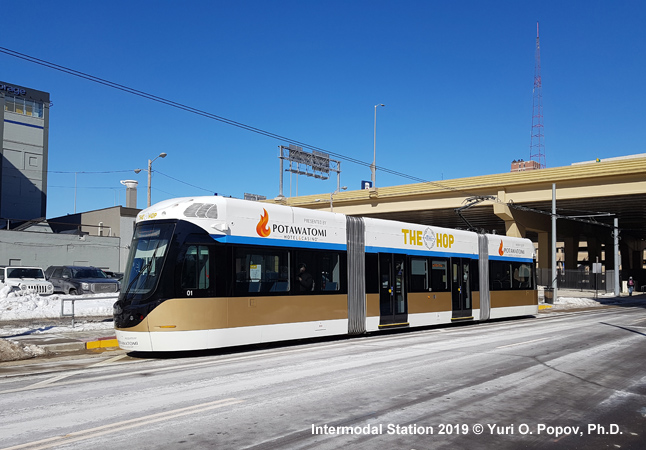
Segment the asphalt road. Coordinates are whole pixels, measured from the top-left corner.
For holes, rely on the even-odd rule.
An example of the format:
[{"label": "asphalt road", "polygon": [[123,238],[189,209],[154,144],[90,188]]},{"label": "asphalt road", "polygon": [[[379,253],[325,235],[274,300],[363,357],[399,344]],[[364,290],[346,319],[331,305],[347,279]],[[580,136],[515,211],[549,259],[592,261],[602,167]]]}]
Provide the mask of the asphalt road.
[{"label": "asphalt road", "polygon": [[614,307],[587,311],[542,314],[535,318],[355,338],[161,357],[113,352],[97,357],[38,362],[0,376],[0,448],[185,449],[240,448],[269,449],[350,449],[557,448],[643,448],[646,443],[646,310],[642,307]]}]

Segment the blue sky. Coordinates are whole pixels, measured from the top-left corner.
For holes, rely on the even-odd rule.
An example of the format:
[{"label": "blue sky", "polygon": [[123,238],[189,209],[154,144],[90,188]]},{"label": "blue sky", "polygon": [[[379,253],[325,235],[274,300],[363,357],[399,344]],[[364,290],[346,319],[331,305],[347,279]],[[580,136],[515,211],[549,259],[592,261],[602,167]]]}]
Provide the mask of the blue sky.
[{"label": "blue sky", "polygon": [[[646,1],[350,1],[119,1],[4,1],[1,46],[368,163],[373,159],[374,104],[384,103],[377,116],[377,166],[431,181],[507,172],[513,159],[530,159],[536,21],[540,23],[541,59],[546,166],[562,166],[577,162],[646,152],[645,127]],[[76,174],[77,212],[125,204],[125,189],[118,181],[131,178],[139,181],[138,207],[146,205],[146,172],[132,173],[163,151],[169,156],[153,163],[152,203],[173,197],[217,194],[242,197],[245,192],[276,197],[279,183],[278,146],[286,143],[154,102],[0,53],[0,80],[51,93],[49,149],[48,218],[73,213]],[[370,177],[370,168],[341,160],[341,184],[355,190]],[[298,195],[329,193],[337,187],[334,175],[327,181],[298,177]],[[377,186],[408,184],[411,180],[377,171]],[[285,173],[285,195],[296,195],[296,177]]]}]

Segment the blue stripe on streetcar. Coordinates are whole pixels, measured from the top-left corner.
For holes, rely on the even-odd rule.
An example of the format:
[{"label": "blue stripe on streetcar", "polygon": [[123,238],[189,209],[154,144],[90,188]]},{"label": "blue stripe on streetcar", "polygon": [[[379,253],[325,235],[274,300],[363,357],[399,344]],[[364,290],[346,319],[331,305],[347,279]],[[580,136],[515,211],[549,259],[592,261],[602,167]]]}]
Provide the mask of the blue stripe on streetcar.
[{"label": "blue stripe on streetcar", "polygon": [[[319,249],[336,250],[343,251],[347,250],[347,246],[343,244],[320,242],[274,239],[267,238],[223,235],[215,234],[209,235],[216,241],[225,244],[238,244],[277,247],[291,247],[296,248]],[[405,249],[371,246],[365,246],[365,253],[395,253],[418,256],[441,257],[458,257],[463,258],[478,259],[478,255],[474,254],[453,252],[442,252],[425,250]],[[533,263],[533,258],[502,257],[490,255],[489,260],[524,262]]]},{"label": "blue stripe on streetcar", "polygon": [[504,257],[490,255],[488,260],[505,261],[510,261],[523,262],[532,263],[535,261],[531,258],[512,257],[502,256]]}]

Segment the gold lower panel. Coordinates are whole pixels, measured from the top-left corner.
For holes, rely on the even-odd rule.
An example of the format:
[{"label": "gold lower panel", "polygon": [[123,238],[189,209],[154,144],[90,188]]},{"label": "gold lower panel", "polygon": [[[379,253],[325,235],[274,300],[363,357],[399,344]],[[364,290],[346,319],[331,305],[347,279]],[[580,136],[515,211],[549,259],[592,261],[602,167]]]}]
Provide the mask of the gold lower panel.
[{"label": "gold lower panel", "polygon": [[[328,320],[347,319],[347,295],[328,295],[324,296],[258,297],[230,298],[191,298],[167,300],[149,314],[141,323],[126,331],[181,331],[205,329],[216,329]],[[452,299],[450,291],[438,293],[409,293],[408,298],[408,313],[413,314],[452,311]],[[534,291],[495,291],[490,294],[492,308],[531,305],[538,305],[538,293]],[[367,294],[367,317],[380,317],[380,312],[378,294]],[[472,294],[472,309],[480,309],[480,300],[479,291]]]},{"label": "gold lower panel", "polygon": [[156,308],[137,326],[127,329],[129,331],[181,331],[207,329],[216,329],[304,322],[323,320],[347,319],[347,297],[343,295],[331,295],[327,296],[307,296],[239,298],[199,298],[169,299]]},{"label": "gold lower panel", "polygon": [[530,290],[511,290],[509,291],[493,291],[490,293],[491,305],[492,308],[503,307],[524,306],[529,305],[538,305],[538,292]]},{"label": "gold lower panel", "polygon": [[409,314],[413,314],[434,312],[451,311],[452,309],[452,298],[450,292],[444,292],[434,293],[431,292],[427,293],[408,293],[408,310]]}]

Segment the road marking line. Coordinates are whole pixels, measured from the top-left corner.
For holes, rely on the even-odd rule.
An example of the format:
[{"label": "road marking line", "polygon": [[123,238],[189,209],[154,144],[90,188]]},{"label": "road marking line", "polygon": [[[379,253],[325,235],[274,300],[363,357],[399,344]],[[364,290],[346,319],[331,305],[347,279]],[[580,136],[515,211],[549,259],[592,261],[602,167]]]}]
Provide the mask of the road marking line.
[{"label": "road marking line", "polygon": [[61,375],[45,380],[36,383],[21,389],[36,389],[44,387],[50,384],[65,378],[66,378],[73,375],[71,374],[64,374],[66,375]]},{"label": "road marking line", "polygon": [[121,354],[123,355],[118,355],[103,361],[93,364],[87,367],[95,367],[109,364],[114,362],[120,359],[124,358],[128,356],[127,354]]},{"label": "road marking line", "polygon": [[499,349],[504,348],[517,346],[527,344],[541,341],[546,340],[551,338],[545,337],[547,338],[542,338],[529,341],[522,342],[503,346],[496,347],[496,349]]},{"label": "road marking line", "polygon": [[[308,347],[297,348],[299,349],[290,348],[276,352],[239,355],[221,359],[161,367],[150,368],[146,367],[132,372],[103,375],[75,380],[71,380],[58,384],[57,387],[74,384],[93,382],[146,373],[153,371],[157,374],[177,370],[182,370],[205,367],[231,362],[244,362],[251,359],[260,358],[270,355],[273,356],[285,354],[289,356],[293,353],[311,351],[312,349]],[[36,389],[46,387],[48,383],[39,382],[33,385],[24,387],[0,391],[0,395],[3,394],[19,392],[32,389]],[[81,369],[60,377],[65,378],[84,373],[85,369]],[[342,342],[315,347],[319,349],[345,345]],[[52,382],[57,380],[53,379]]]},{"label": "road marking line", "polygon": [[229,398],[173,410],[118,422],[84,430],[18,445],[1,449],[0,450],[16,450],[26,448],[33,450],[40,450],[63,444],[67,444],[125,430],[187,415],[237,404],[244,401],[233,398]]}]

